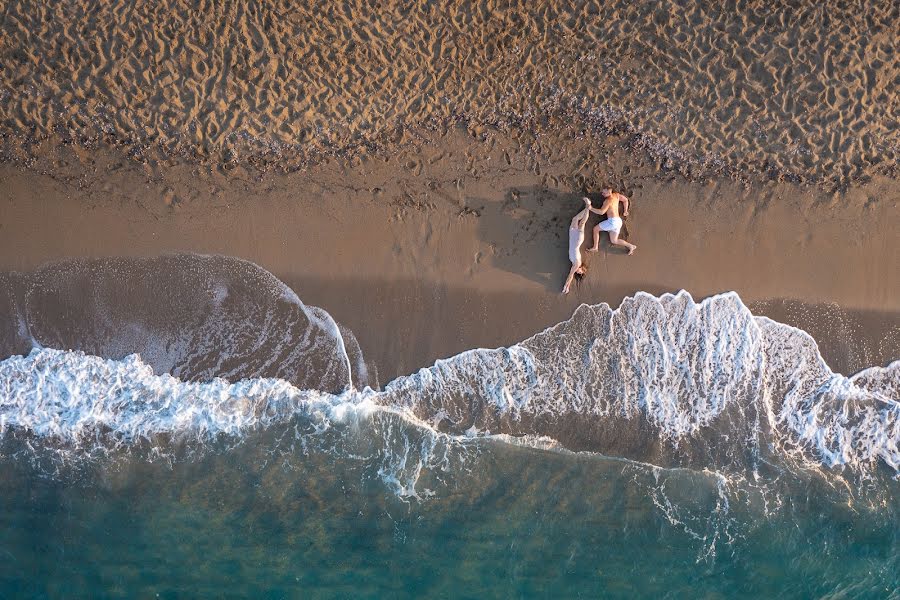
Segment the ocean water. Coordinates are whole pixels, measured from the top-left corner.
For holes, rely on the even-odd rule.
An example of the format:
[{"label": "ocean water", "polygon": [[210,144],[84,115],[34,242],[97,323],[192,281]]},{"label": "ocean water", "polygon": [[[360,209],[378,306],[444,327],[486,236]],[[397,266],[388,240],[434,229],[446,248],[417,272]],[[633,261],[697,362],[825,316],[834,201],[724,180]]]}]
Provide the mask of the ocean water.
[{"label": "ocean water", "polygon": [[[473,349],[380,386],[352,334],[323,309],[307,306],[286,285],[253,264],[223,257],[180,256],[138,261],[123,259],[54,265],[33,274],[8,276],[0,341],[9,358],[0,363],[0,557],[0,597],[633,597],[900,597],[900,361],[847,376],[831,370],[806,332],[751,313],[734,292],[696,301],[687,293],[626,298],[619,308],[582,304],[568,320],[507,348]],[[145,300],[152,287],[170,291],[167,302]]]}]

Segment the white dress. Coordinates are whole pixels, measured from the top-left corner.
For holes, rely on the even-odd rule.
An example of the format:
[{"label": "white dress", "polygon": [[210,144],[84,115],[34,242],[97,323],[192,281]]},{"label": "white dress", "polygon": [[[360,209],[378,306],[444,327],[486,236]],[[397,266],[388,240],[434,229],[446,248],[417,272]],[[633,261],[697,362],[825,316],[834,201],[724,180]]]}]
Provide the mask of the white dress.
[{"label": "white dress", "polygon": [[572,264],[577,265],[581,265],[581,259],[580,248],[584,240],[584,231],[580,228],[576,229],[571,227],[569,230],[569,257]]}]

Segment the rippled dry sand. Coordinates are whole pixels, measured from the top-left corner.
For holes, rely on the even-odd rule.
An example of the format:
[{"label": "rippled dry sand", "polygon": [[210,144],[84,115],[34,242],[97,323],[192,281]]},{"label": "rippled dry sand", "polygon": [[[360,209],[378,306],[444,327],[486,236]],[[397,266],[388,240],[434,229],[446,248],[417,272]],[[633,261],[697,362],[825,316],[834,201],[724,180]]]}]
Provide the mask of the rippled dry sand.
[{"label": "rippled dry sand", "polygon": [[95,2],[9,0],[5,2],[0,49],[0,109],[7,156],[27,157],[29,143],[53,135],[88,146],[101,142],[119,143],[139,157],[162,150],[225,163],[251,159],[289,166],[305,164],[321,155],[391,148],[411,126],[441,132],[460,122],[482,137],[495,128],[539,134],[550,129],[603,140],[612,132],[618,143],[688,176],[722,173],[836,183],[866,178],[875,173],[897,174],[899,148],[897,91],[900,81],[896,43],[900,9],[894,0],[806,2],[584,2],[333,2],[148,0]]}]

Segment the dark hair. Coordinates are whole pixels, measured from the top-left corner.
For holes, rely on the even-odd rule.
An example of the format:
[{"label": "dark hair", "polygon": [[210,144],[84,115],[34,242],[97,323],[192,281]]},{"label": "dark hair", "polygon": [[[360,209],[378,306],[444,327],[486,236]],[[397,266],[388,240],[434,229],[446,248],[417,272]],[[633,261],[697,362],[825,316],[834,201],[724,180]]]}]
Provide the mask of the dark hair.
[{"label": "dark hair", "polygon": [[584,271],[580,273],[576,271],[574,275],[574,282],[579,283],[585,277],[589,269],[587,261],[583,260],[580,267]]}]

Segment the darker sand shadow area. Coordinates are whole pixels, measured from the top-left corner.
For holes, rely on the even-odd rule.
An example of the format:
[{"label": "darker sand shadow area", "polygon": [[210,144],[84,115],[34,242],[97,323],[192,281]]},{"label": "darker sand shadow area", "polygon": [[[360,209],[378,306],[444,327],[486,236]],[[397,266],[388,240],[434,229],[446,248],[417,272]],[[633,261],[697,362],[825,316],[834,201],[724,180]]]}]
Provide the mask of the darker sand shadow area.
[{"label": "darker sand shadow area", "polygon": [[[306,339],[307,324],[297,310],[319,306],[339,324],[345,345],[349,340],[354,385],[375,387],[472,348],[510,346],[569,318],[580,303],[619,305],[624,298],[642,291],[656,295],[675,291],[645,281],[612,286],[600,276],[589,280],[568,297],[538,289],[493,291],[408,278],[329,278],[314,276],[273,275],[250,263],[231,258],[178,255],[148,260],[113,259],[60,263],[29,273],[0,273],[0,359],[30,351],[34,343],[60,349],[74,349],[117,360],[137,351],[158,372],[168,372],[188,380],[202,381],[218,375],[232,380],[255,376],[283,377],[304,388],[319,382],[327,364],[315,369],[307,352],[298,353],[297,340]],[[885,364],[900,357],[900,311],[849,310],[834,304],[813,304],[788,299],[747,301],[750,312],[805,330],[817,341],[822,356],[832,369],[848,376],[866,367]]]},{"label": "darker sand shadow area", "polygon": [[872,366],[886,366],[900,357],[900,311],[850,310],[833,303],[822,303],[810,304],[799,300],[779,298],[746,303],[754,315],[767,317],[779,322],[804,330],[816,340],[821,355],[832,369],[846,375],[850,375]]},{"label": "darker sand shadow area", "polygon": [[[571,220],[583,207],[582,193],[554,191],[538,185],[507,189],[502,203],[483,202],[484,208],[479,220],[478,232],[481,240],[491,247],[491,262],[494,267],[519,275],[542,285],[547,291],[559,291],[570,267],[568,256],[568,231]],[[599,253],[586,252],[592,243],[592,228],[604,218],[593,213],[585,229],[585,241],[582,247],[582,254],[590,269],[600,256],[625,254],[624,250],[612,246],[606,233],[601,234]],[[603,202],[598,192],[586,194],[596,208]],[[628,240],[628,221],[626,220],[620,238]],[[589,273],[586,284],[597,276]]]},{"label": "darker sand shadow area", "polygon": [[[617,309],[623,299],[642,291],[656,295],[678,291],[644,283],[612,286],[596,279],[567,297],[541,291],[519,291],[489,292],[472,288],[437,284],[425,280],[391,279],[351,280],[281,276],[303,301],[321,307],[352,331],[358,340],[363,355],[375,365],[382,385],[399,376],[408,375],[441,359],[475,348],[492,348],[512,345],[569,318],[581,303],[596,304],[604,302]],[[803,329],[816,340],[821,354],[832,370],[849,376],[866,367],[884,365],[900,357],[900,311],[867,311],[843,309],[832,304],[811,304],[796,300],[774,299],[747,303],[752,313]],[[694,299],[699,302],[704,296],[698,293]]]}]

